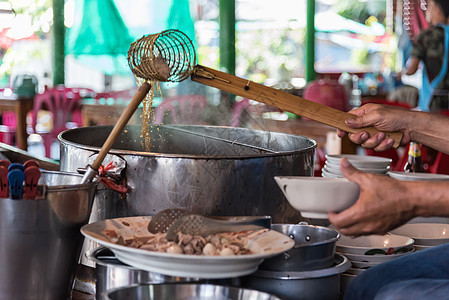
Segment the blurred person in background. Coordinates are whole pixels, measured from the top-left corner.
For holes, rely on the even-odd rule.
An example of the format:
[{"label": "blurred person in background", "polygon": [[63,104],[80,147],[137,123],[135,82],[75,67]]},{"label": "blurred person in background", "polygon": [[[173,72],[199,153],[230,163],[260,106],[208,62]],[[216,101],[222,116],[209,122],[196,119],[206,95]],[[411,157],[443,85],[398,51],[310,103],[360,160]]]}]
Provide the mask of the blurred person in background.
[{"label": "blurred person in background", "polygon": [[[329,220],[341,234],[352,236],[375,234],[384,234],[416,217],[449,217],[449,181],[401,181],[382,175],[363,173],[351,166],[347,159],[342,159],[340,166],[343,175],[360,186],[360,197],[353,206],[339,213],[329,213]],[[371,268],[356,277],[345,292],[345,299],[365,300],[370,299],[447,299],[449,294],[449,244],[444,244],[398,258]],[[348,126],[354,128],[373,126],[382,131],[400,131],[404,134],[401,143],[405,145],[411,141],[422,143],[445,153],[449,153],[449,118],[439,114],[409,110],[398,107],[375,104],[367,104],[350,112],[355,117],[345,120]],[[371,137],[364,131],[354,134],[349,134],[349,138],[355,143],[379,151],[387,150],[393,146],[393,140],[381,132]],[[346,133],[339,130],[338,135],[342,138]]]},{"label": "blurred person in background", "polygon": [[414,75],[418,69],[420,62],[423,62],[422,83],[418,105],[421,110],[426,111],[436,111],[449,109],[449,74],[448,70],[449,30],[449,1],[445,0],[430,0],[427,5],[426,18],[430,25],[430,28],[421,32],[412,43],[413,47],[411,52],[411,56],[407,62],[405,70],[398,74]]}]

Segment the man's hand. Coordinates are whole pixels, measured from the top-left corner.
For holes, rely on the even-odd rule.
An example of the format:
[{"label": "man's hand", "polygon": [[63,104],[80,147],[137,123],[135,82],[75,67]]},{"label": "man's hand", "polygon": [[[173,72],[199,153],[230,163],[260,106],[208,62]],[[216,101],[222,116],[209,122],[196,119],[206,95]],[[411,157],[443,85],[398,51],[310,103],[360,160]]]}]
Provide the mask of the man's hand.
[{"label": "man's hand", "polygon": [[406,222],[415,216],[413,201],[410,201],[412,197],[408,188],[411,182],[399,181],[384,175],[365,173],[359,171],[351,165],[347,159],[343,158],[340,163],[341,170],[344,176],[350,180],[358,184],[360,188],[360,193],[359,198],[355,204],[346,210],[339,213],[329,213],[328,217],[330,221],[342,234],[350,236],[356,236],[372,234],[385,234],[390,230]]},{"label": "man's hand", "polygon": [[[367,104],[359,108],[353,110],[349,112],[355,116],[344,121],[350,128],[360,128],[372,126],[382,131],[402,131],[404,134],[401,144],[403,145],[410,142],[410,132],[409,128],[411,117],[410,115],[411,111],[402,108],[377,104]],[[354,134],[349,134],[350,140],[357,144],[361,145],[365,148],[372,148],[377,151],[383,151],[392,147],[394,143],[393,139],[386,137],[385,132],[380,132],[371,137],[367,132],[362,131]],[[347,133],[338,129],[338,136],[342,137]]]}]

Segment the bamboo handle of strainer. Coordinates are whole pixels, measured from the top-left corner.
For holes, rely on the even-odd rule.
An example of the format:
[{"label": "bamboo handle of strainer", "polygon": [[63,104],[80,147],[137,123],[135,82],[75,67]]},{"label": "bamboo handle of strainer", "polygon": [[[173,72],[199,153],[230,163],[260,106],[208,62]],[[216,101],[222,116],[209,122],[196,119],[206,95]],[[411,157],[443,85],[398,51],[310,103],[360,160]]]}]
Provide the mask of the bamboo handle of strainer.
[{"label": "bamboo handle of strainer", "polygon": [[[373,127],[365,127],[360,129],[356,129],[349,127],[344,123],[346,119],[353,117],[351,114],[296,96],[241,78],[203,66],[196,66],[195,71],[191,76],[192,80],[236,95],[255,100],[280,109],[314,120],[350,133],[356,133],[362,131],[366,131],[371,137],[380,131]],[[393,139],[395,148],[399,147],[403,136],[403,132],[385,132],[386,136]]]},{"label": "bamboo handle of strainer", "polygon": [[139,88],[126,108],[113,128],[107,139],[103,145],[98,155],[95,160],[91,166],[91,169],[98,170],[102,163],[105,157],[111,148],[138,107],[143,100],[151,89],[151,85],[145,81]]}]

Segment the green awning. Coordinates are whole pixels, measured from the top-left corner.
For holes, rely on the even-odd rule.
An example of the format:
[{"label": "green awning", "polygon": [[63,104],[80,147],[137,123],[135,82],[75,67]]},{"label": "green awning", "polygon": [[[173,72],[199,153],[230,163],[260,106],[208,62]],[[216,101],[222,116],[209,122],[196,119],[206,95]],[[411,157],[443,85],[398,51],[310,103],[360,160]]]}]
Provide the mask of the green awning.
[{"label": "green awning", "polygon": [[114,0],[80,0],[76,2],[77,4],[77,15],[80,16],[69,30],[66,36],[66,54],[73,55],[80,61],[100,70],[109,75],[118,74],[129,73],[126,58],[127,52],[133,40],[113,1]]}]

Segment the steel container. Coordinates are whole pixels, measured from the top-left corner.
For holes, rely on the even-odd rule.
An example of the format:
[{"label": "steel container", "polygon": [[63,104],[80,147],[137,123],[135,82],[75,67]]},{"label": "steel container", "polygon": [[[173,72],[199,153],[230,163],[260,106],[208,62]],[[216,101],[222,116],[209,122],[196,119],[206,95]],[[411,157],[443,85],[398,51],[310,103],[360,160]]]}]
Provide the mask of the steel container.
[{"label": "steel container", "polygon": [[254,290],[237,287],[219,285],[205,284],[189,284],[162,284],[138,285],[121,288],[112,291],[106,292],[106,299],[115,300],[129,299],[150,300],[168,299],[173,300],[185,300],[189,299],[202,300],[208,300],[212,299],[217,300],[245,300],[249,299],[268,300],[280,300],[280,298],[267,293]]},{"label": "steel container", "polygon": [[104,292],[122,287],[138,284],[173,283],[174,282],[200,282],[200,279],[196,278],[189,278],[173,276],[169,276],[147,271],[134,268],[119,261],[115,256],[111,250],[103,247],[100,247],[95,249],[88,251],[86,255],[90,260],[94,261],[96,265],[95,269],[96,277],[96,299],[107,299]]},{"label": "steel container", "polygon": [[252,274],[241,279],[241,286],[270,293],[284,299],[311,300],[337,300],[340,296],[340,274],[348,270],[352,266],[347,258],[336,253],[334,260],[334,265],[329,268],[306,271],[281,271],[259,270]]},{"label": "steel container", "polygon": [[82,245],[83,238],[79,229],[88,222],[97,183],[80,184],[82,175],[71,173],[42,171],[39,183],[47,185],[47,193],[43,200],[22,200],[0,199],[0,299],[69,299]]},{"label": "steel container", "polygon": [[282,254],[265,260],[259,268],[264,270],[285,271],[307,271],[328,268],[334,264],[334,259],[336,247],[336,243],[340,236],[337,231],[326,227],[303,224],[272,224],[271,229],[282,233],[292,238],[295,242],[294,248]]},{"label": "steel container", "polygon": [[[204,215],[229,216],[240,215],[271,215],[273,222],[284,223],[298,223],[301,219],[300,214],[290,206],[275,182],[274,176],[285,175],[313,176],[315,141],[306,137],[280,133],[230,127],[178,125],[162,126],[153,125],[150,129],[151,148],[146,152],[141,136],[141,126],[126,126],[104,162],[105,165],[112,156],[126,161],[126,169],[121,173],[129,189],[125,197],[115,192],[100,189],[97,193],[91,221],[125,216],[152,215],[166,208],[180,208]],[[71,129],[59,135],[61,153],[60,158],[61,170],[75,172],[80,168],[85,168],[93,155],[98,153],[112,129],[112,125]]]}]

